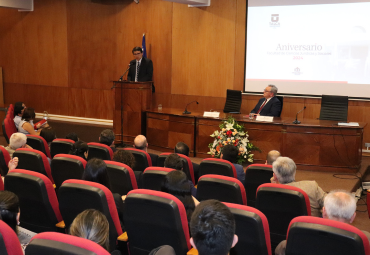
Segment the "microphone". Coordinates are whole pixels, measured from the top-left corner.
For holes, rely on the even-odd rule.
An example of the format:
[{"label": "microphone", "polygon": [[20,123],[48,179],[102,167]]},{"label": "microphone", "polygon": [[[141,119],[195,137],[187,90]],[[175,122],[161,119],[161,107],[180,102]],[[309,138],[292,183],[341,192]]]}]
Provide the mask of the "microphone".
[{"label": "microphone", "polygon": [[306,106],[304,106],[304,108],[303,108],[296,114],[296,118],[294,122],[293,120],[293,124],[300,124],[301,122],[297,120],[297,118],[298,114],[304,110],[305,109],[306,109]]},{"label": "microphone", "polygon": [[194,102],[197,102],[195,103],[199,104],[198,101],[194,100],[196,101],[193,101],[187,104],[185,108],[185,112],[184,110],[183,114],[191,114],[191,112],[187,111],[187,106]]},{"label": "microphone", "polygon": [[131,64],[130,62],[127,69],[124,73],[119,79],[118,81],[122,81],[123,76],[126,74],[129,69],[131,65]]}]

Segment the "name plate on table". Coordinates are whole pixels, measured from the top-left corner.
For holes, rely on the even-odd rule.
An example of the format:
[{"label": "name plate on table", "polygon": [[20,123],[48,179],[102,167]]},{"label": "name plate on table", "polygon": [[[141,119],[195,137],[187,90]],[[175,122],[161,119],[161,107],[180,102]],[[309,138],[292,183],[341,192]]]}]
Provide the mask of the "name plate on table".
[{"label": "name plate on table", "polygon": [[220,112],[209,112],[205,111],[203,117],[209,117],[218,118],[220,116]]},{"label": "name plate on table", "polygon": [[273,117],[271,116],[257,116],[256,119],[256,121],[273,122]]},{"label": "name plate on table", "polygon": [[340,122],[339,121],[338,126],[359,126],[359,123],[355,122],[347,122],[349,123],[345,122]]}]

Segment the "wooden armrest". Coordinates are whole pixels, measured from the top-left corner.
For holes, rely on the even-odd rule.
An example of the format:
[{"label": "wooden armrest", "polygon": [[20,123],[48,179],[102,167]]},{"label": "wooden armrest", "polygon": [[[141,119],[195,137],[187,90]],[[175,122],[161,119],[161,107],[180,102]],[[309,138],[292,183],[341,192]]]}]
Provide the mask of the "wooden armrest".
[{"label": "wooden armrest", "polygon": [[64,221],[62,221],[58,223],[57,222],[56,227],[61,228],[65,228],[65,224]]},{"label": "wooden armrest", "polygon": [[56,185],[54,183],[53,185],[54,189],[56,189]]},{"label": "wooden armrest", "polygon": [[198,255],[198,250],[194,248],[193,248],[187,252],[187,255]]},{"label": "wooden armrest", "polygon": [[117,239],[117,240],[127,242],[128,241],[128,237],[127,232],[124,232],[124,233],[120,235]]}]

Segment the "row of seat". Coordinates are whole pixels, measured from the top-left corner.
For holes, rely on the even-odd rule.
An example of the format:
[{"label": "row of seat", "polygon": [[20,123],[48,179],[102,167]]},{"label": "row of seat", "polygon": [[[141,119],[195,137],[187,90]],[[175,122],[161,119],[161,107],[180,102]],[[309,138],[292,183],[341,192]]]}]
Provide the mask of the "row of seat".
[{"label": "row of seat", "polygon": [[3,135],[9,145],[9,139],[12,134],[18,132],[18,131],[14,123],[14,105],[12,104],[10,104],[8,108],[4,119],[2,123]]}]

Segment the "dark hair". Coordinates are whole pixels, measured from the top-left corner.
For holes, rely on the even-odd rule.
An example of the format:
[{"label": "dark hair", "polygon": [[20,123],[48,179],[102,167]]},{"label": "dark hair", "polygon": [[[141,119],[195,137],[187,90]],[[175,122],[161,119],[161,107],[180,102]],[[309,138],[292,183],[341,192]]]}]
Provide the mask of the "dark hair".
[{"label": "dark hair", "polygon": [[54,129],[51,127],[45,127],[47,128],[43,128],[40,133],[40,136],[44,138],[49,145],[56,137],[56,134]]},{"label": "dark hair", "polygon": [[100,139],[99,142],[108,146],[111,146],[115,139],[115,137],[114,132],[110,129],[106,129],[102,131],[100,135]]},{"label": "dark hair", "polygon": [[78,137],[76,133],[72,132],[68,134],[67,134],[65,138],[68,139],[72,140],[76,142],[78,141]]},{"label": "dark hair", "polygon": [[133,54],[135,51],[140,51],[142,53],[143,52],[141,47],[134,47],[132,51]]},{"label": "dark hair", "polygon": [[87,143],[86,143],[82,141],[78,141],[73,144],[70,152],[69,153],[69,154],[78,156],[86,160],[87,160],[84,154],[86,151],[87,153],[89,149]]},{"label": "dark hair", "polygon": [[110,185],[109,178],[108,176],[106,163],[102,160],[101,159],[93,158],[87,162],[82,178],[82,180],[84,180],[99,183],[105,186],[109,189],[110,189]]},{"label": "dark hair", "polygon": [[182,154],[186,156],[189,156],[189,149],[188,145],[183,142],[178,142],[175,147],[175,153]]},{"label": "dark hair", "polygon": [[17,215],[19,211],[19,200],[17,196],[12,192],[8,191],[4,190],[6,191],[0,191],[0,212],[2,220],[8,225],[16,232],[17,220]]},{"label": "dark hair", "polygon": [[14,105],[14,117],[22,113],[23,108],[24,110],[23,103],[24,102],[16,102]]},{"label": "dark hair", "polygon": [[181,158],[178,154],[174,153],[172,153],[165,159],[164,163],[164,167],[168,168],[172,168],[178,170],[182,170],[183,168],[183,162]]},{"label": "dark hair", "polygon": [[134,168],[135,162],[135,158],[131,152],[124,150],[120,149],[115,152],[114,151],[113,157],[113,161],[119,162],[125,164],[131,168],[132,169]]},{"label": "dark hair", "polygon": [[205,255],[209,254],[216,255],[226,255],[228,254],[233,242],[235,231],[235,221],[233,215],[227,206],[216,200],[206,200],[199,204],[194,211],[190,223],[190,231],[195,245],[200,255]]},{"label": "dark hair", "polygon": [[224,146],[222,149],[223,159],[226,160],[230,161],[232,163],[236,163],[239,151],[237,147],[229,144],[229,145]]},{"label": "dark hair", "polygon": [[195,207],[194,201],[191,194],[191,187],[189,182],[185,173],[181,171],[170,171],[166,176],[162,185],[161,191],[171,194],[178,198],[184,205],[186,212],[189,223]]},{"label": "dark hair", "polygon": [[26,108],[23,113],[22,118],[23,120],[28,121],[35,119],[35,113],[34,108]]}]

